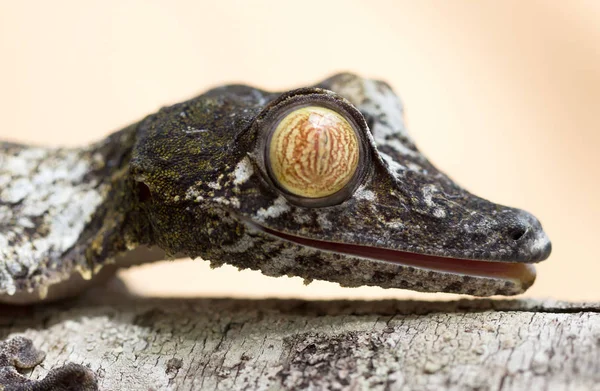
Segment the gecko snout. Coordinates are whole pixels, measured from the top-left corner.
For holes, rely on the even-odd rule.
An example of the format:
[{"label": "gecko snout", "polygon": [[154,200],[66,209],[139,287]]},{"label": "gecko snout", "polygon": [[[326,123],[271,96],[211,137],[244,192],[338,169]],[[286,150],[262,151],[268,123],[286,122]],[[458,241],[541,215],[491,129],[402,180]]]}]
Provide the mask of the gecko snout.
[{"label": "gecko snout", "polygon": [[551,252],[551,243],[540,222],[534,215],[522,210],[518,210],[517,219],[508,228],[508,236],[517,246],[519,254],[523,257],[523,261],[528,262],[537,262],[548,258]]}]

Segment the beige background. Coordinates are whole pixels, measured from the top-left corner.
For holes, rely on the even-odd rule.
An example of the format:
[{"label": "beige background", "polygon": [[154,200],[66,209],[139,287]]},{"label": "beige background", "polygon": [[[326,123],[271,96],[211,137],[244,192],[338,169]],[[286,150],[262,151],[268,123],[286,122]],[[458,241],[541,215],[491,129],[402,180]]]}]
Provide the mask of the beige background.
[{"label": "beige background", "polygon": [[[229,1],[199,2],[117,1],[105,2],[0,0],[0,139],[56,145],[75,145],[94,141],[164,105],[186,99],[213,85],[231,81],[246,82],[271,89],[284,89],[315,82],[341,69],[387,80],[404,99],[410,131],[423,151],[440,167],[473,192],[499,202],[529,210],[541,219],[554,244],[553,256],[538,267],[538,280],[527,296],[580,300],[600,300],[600,235],[599,175],[600,49],[600,1],[361,1]],[[255,272],[240,272],[228,267],[211,271],[203,261],[178,261],[128,270],[120,275],[133,291],[151,295],[213,295],[303,297],[447,297],[451,295],[420,295],[407,291],[370,288],[346,289],[324,281],[305,286],[299,278],[267,278]]]}]

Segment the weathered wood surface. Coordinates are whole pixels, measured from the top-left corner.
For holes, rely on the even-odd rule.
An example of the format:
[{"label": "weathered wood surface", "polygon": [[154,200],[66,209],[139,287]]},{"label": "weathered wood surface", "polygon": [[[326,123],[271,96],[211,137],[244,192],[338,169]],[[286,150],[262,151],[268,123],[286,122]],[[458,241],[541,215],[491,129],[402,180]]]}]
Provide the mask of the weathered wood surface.
[{"label": "weathered wood surface", "polygon": [[573,304],[547,301],[491,300],[470,300],[447,302],[396,301],[324,301],[204,299],[164,300],[89,296],[80,300],[39,307],[0,307],[0,338],[17,335],[27,336],[48,355],[45,361],[28,375],[40,379],[52,368],[70,361],[87,365],[97,374],[101,390],[260,390],[301,389],[361,390],[600,390],[600,304]]}]

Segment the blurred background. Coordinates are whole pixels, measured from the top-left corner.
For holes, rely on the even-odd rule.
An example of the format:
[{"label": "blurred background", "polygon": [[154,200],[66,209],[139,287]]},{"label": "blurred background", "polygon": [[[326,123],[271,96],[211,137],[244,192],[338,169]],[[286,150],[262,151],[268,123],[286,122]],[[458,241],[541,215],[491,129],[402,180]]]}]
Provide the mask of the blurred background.
[{"label": "blurred background", "polygon": [[[388,81],[404,100],[409,129],[417,144],[432,161],[472,192],[500,203],[523,208],[539,217],[554,244],[551,258],[538,266],[538,281],[524,296],[577,300],[600,300],[600,158],[597,150],[600,143],[600,2],[596,1],[399,1],[272,1],[166,2],[143,0],[81,2],[56,0],[51,2],[0,0],[0,139],[50,145],[79,145],[97,140],[163,106],[187,99],[210,87],[227,82],[243,82],[278,91],[314,83],[342,69]],[[373,288],[342,288],[333,283],[315,282],[305,287],[300,278],[272,278],[226,266],[212,271],[203,260],[184,260],[134,268],[118,275],[134,293],[156,296],[206,296],[336,298],[451,298],[455,296]]]}]

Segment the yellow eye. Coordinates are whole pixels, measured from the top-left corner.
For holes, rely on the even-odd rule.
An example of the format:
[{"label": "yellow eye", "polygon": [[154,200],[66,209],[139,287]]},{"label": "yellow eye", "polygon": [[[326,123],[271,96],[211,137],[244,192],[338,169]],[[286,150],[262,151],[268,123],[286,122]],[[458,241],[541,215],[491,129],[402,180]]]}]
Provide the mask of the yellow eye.
[{"label": "yellow eye", "polygon": [[360,153],[359,140],[351,123],[335,111],[319,106],[308,106],[296,109],[285,116],[277,125],[272,134],[268,148],[268,156],[272,173],[279,185],[292,194],[308,198],[318,198],[330,196],[345,187],[357,171]]}]

